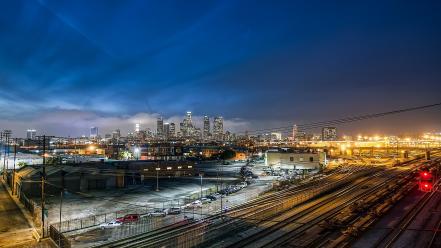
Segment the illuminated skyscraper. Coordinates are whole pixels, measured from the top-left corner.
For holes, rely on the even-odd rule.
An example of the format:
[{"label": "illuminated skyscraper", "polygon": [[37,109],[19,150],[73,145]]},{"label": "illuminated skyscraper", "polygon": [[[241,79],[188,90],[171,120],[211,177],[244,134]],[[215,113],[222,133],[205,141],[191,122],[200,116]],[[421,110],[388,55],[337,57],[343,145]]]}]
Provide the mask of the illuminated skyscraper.
[{"label": "illuminated skyscraper", "polygon": [[193,134],[193,129],[192,116],[192,112],[188,111],[186,114],[186,117],[183,122],[181,126],[181,132],[184,137],[191,137]]},{"label": "illuminated skyscraper", "polygon": [[168,131],[169,137],[169,138],[173,138],[176,137],[176,130],[175,123],[170,123],[169,132]]},{"label": "illuminated skyscraper", "polygon": [[333,141],[337,140],[337,129],[334,127],[324,127],[322,130],[322,140],[325,141]]},{"label": "illuminated skyscraper", "polygon": [[36,130],[34,129],[28,129],[27,132],[27,139],[31,140],[35,140],[36,136]]},{"label": "illuminated skyscraper", "polygon": [[141,124],[137,123],[135,125],[135,132],[140,132],[140,125]]},{"label": "illuminated skyscraper", "polygon": [[116,139],[120,139],[121,135],[120,129],[117,129],[113,131],[112,134],[112,138],[118,140]]},{"label": "illuminated skyscraper", "polygon": [[298,129],[297,125],[293,125],[292,132],[292,139],[293,141],[297,141],[298,139],[297,140],[298,136],[297,138],[298,133]]},{"label": "illuminated skyscraper", "polygon": [[204,116],[203,125],[203,137],[206,141],[209,138],[210,134],[210,121],[208,116]]},{"label": "illuminated skyscraper", "polygon": [[168,123],[164,123],[163,126],[163,130],[164,138],[167,139],[169,138],[170,128],[170,124]]},{"label": "illuminated skyscraper", "polygon": [[218,116],[220,117],[214,117],[213,130],[213,136],[216,141],[222,141],[223,139],[223,117]]},{"label": "illuminated skyscraper", "polygon": [[162,117],[158,117],[157,120],[157,137],[161,138],[162,137],[164,136],[164,126],[163,119]]},{"label": "illuminated skyscraper", "polygon": [[98,136],[98,127],[91,127],[90,130],[90,138],[97,138]]}]

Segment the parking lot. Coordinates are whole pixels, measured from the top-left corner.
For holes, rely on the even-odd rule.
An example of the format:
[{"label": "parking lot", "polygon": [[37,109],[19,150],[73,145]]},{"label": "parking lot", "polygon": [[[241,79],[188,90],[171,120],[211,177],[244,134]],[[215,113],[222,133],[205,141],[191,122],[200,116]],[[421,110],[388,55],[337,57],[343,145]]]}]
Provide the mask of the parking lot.
[{"label": "parking lot", "polygon": [[[165,226],[184,221],[197,220],[202,218],[219,212],[222,207],[226,211],[234,206],[245,202],[255,198],[260,194],[271,188],[271,179],[260,179],[244,188],[240,189],[235,192],[231,192],[223,197],[211,200],[203,199],[203,202],[196,200],[187,204],[179,205],[175,205],[174,208],[179,209],[179,213],[171,213],[169,208],[164,211],[161,206],[147,210],[151,213],[157,211],[157,214],[151,214],[147,213],[139,215],[139,220],[135,222],[127,221],[120,219],[121,223],[115,226],[104,224],[81,230],[65,233],[73,246],[78,247],[88,247],[92,245],[103,244],[107,242],[138,234],[143,233]],[[108,222],[115,222],[113,220]]]}]

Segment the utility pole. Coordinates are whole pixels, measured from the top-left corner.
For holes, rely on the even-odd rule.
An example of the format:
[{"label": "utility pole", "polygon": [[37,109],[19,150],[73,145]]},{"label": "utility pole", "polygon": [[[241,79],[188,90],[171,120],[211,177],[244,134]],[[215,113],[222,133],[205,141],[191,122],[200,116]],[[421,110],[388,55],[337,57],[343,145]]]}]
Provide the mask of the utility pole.
[{"label": "utility pole", "polygon": [[15,181],[16,165],[16,160],[17,148],[17,144],[18,140],[19,139],[15,138],[14,147],[14,157],[13,168],[12,185],[12,195],[14,195],[15,189]]},{"label": "utility pole", "polygon": [[4,130],[3,132],[3,136],[5,139],[4,149],[3,160],[3,178],[6,182],[6,156],[8,152],[9,140],[9,136],[10,138],[11,132],[8,130]]},{"label": "utility pole", "polygon": [[45,227],[45,190],[46,170],[45,166],[46,160],[46,150],[50,148],[51,147],[46,147],[47,140],[55,136],[50,136],[44,135],[42,136],[38,136],[38,138],[42,138],[43,144],[43,150],[42,148],[43,154],[42,170],[41,179],[41,211],[42,231],[42,237],[46,236],[45,235],[45,231],[44,233]]},{"label": "utility pole", "polygon": [[[3,132],[0,131],[0,160],[1,162],[2,153],[1,155],[2,147],[1,147],[3,144]],[[2,177],[4,173],[5,173],[3,169],[2,172]]]},{"label": "utility pole", "polygon": [[[65,187],[65,182],[64,177],[67,172],[61,170],[61,183],[60,200],[59,218],[59,230],[60,234],[62,233],[62,207],[63,195]],[[63,247],[61,245],[61,235],[60,235],[59,240],[59,247]]]},{"label": "utility pole", "polygon": [[45,224],[44,226],[45,216],[44,218],[45,212],[45,179],[46,173],[45,169],[46,151],[46,135],[43,135],[43,160],[42,167],[41,186],[41,209],[42,227],[42,237],[44,237],[44,232]]},{"label": "utility pole", "polygon": [[[223,170],[224,162],[226,161],[223,161],[221,166],[221,170],[220,183],[221,190],[222,192],[223,184]],[[223,211],[224,213],[223,206],[223,194],[220,194],[221,202],[220,201],[221,205],[221,217],[223,221]]]}]

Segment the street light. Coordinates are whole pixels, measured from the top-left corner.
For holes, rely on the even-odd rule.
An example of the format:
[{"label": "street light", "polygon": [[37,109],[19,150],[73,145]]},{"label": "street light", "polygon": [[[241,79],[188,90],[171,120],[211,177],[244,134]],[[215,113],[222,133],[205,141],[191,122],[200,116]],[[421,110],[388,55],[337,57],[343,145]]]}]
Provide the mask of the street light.
[{"label": "street light", "polygon": [[202,191],[203,191],[202,187],[203,179],[203,173],[199,173],[200,179],[200,198],[202,201],[202,193],[203,195]]},{"label": "street light", "polygon": [[160,169],[158,166],[156,169],[156,179],[157,183],[156,187],[156,191],[159,191],[159,173]]}]

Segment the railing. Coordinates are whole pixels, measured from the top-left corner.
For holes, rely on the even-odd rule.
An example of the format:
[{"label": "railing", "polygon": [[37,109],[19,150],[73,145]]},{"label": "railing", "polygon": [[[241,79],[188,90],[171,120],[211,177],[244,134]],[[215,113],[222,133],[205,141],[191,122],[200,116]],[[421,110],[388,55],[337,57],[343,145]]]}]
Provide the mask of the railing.
[{"label": "railing", "polygon": [[49,231],[49,235],[52,240],[61,248],[70,248],[71,246],[71,245],[68,239],[54,227],[51,225],[50,224]]}]

